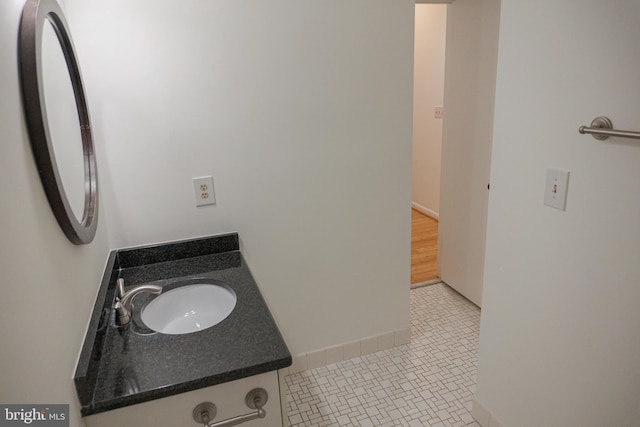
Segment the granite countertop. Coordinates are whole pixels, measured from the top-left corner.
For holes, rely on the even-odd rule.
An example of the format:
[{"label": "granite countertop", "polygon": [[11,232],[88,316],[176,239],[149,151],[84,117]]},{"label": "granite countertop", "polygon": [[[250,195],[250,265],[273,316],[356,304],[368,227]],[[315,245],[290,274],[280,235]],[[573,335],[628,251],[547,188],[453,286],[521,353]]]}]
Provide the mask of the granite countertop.
[{"label": "granite countertop", "polygon": [[[283,368],[291,365],[291,355],[239,250],[238,234],[233,233],[224,235],[132,249],[111,251],[74,377],[83,416],[90,415]],[[191,279],[211,279],[223,282],[235,292],[237,297],[236,307],[227,318],[215,326],[195,333],[179,335],[167,335],[150,330],[140,321],[139,309],[156,296],[144,293],[135,297],[132,306],[132,321],[123,327],[116,326],[113,306],[116,282],[120,277],[125,279],[125,290],[143,284],[152,284],[170,288],[179,282]]]}]

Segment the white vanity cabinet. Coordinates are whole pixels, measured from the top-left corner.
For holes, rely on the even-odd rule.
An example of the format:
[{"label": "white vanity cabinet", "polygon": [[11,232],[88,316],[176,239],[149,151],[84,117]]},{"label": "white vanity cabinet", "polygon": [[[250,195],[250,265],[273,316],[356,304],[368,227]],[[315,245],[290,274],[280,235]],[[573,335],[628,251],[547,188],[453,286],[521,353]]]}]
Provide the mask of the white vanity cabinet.
[{"label": "white vanity cabinet", "polygon": [[265,418],[260,418],[238,424],[243,427],[282,427],[283,423],[279,384],[278,370],[261,374],[205,388],[192,391],[84,417],[86,427],[141,426],[168,427],[195,427],[202,425],[195,422],[192,415],[194,407],[203,402],[212,402],[217,407],[217,414],[211,422],[213,424],[238,416],[255,412],[257,410],[249,408],[245,402],[245,395],[255,388],[261,388],[267,391],[268,399],[263,408],[266,413]]}]

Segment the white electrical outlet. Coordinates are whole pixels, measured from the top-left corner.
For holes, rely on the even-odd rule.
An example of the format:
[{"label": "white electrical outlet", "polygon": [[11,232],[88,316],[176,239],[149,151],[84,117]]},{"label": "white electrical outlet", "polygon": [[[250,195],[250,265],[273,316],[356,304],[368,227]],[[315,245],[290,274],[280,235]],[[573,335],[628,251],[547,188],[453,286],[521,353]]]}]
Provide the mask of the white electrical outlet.
[{"label": "white electrical outlet", "polygon": [[562,210],[566,209],[567,190],[569,177],[569,171],[553,169],[547,169],[547,173],[545,189],[544,202],[545,205]]},{"label": "white electrical outlet", "polygon": [[212,176],[206,176],[202,177],[193,178],[193,184],[196,202],[196,206],[202,206],[206,205],[215,204],[215,197]]},{"label": "white electrical outlet", "polygon": [[444,106],[435,106],[435,112],[434,117],[437,118],[443,118],[444,114]]}]

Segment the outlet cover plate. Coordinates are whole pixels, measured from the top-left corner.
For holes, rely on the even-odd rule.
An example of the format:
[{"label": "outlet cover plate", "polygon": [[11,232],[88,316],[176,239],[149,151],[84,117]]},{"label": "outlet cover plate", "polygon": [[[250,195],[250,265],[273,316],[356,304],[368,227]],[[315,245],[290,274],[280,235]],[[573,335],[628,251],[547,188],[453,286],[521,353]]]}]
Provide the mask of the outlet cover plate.
[{"label": "outlet cover plate", "polygon": [[214,204],[216,203],[215,198],[212,176],[205,176],[193,178],[193,184],[194,192],[195,196],[196,206],[201,206]]},{"label": "outlet cover plate", "polygon": [[556,169],[547,169],[547,173],[544,198],[544,204],[551,207],[562,210],[566,210],[566,204],[569,175],[569,171]]}]

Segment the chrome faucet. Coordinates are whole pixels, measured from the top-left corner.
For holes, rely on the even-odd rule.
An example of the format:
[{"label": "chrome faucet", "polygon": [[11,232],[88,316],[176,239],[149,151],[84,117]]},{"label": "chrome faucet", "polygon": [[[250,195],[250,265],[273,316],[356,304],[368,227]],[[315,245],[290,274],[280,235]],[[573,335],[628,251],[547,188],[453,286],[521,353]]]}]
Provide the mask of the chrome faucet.
[{"label": "chrome faucet", "polygon": [[141,285],[132,289],[125,293],[124,288],[124,279],[120,277],[117,281],[116,296],[116,301],[113,308],[116,310],[116,323],[119,327],[130,322],[131,318],[131,304],[134,297],[143,292],[149,292],[155,294],[160,294],[162,291],[162,287],[154,285]]}]

